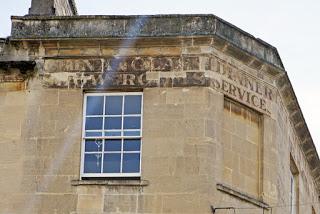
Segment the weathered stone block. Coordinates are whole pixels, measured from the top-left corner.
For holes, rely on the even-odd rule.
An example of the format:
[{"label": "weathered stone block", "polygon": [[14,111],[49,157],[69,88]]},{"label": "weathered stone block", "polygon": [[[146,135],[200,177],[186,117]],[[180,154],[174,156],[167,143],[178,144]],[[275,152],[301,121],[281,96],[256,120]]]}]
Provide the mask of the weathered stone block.
[{"label": "weathered stone block", "polygon": [[76,90],[59,90],[59,105],[62,106],[70,106],[77,107],[79,108],[73,108],[76,110],[81,109],[83,99],[83,95],[80,91]]},{"label": "weathered stone block", "polygon": [[183,60],[183,70],[199,70],[200,67],[199,62],[200,62],[199,57],[184,57]]},{"label": "weathered stone block", "polygon": [[100,54],[100,49],[98,48],[87,48],[89,47],[81,49],[80,48],[80,53],[81,55],[90,56],[99,56]]},{"label": "weathered stone block", "polygon": [[6,99],[5,101],[5,105],[8,106],[25,106],[26,104],[26,92],[22,91],[18,91],[20,92],[13,92],[7,93]]},{"label": "weathered stone block", "polygon": [[150,195],[144,194],[138,196],[138,208],[137,212],[140,213],[157,213],[161,212],[162,204],[162,196],[160,195]]},{"label": "weathered stone block", "polygon": [[200,137],[205,136],[205,121],[200,119],[191,119],[187,120],[178,121],[176,126],[181,128],[177,129],[176,130],[176,136],[185,137]]},{"label": "weathered stone block", "polygon": [[130,213],[135,213],[137,208],[137,205],[138,195],[124,195],[117,193],[119,194],[111,195],[105,195],[104,198],[104,212],[109,213],[117,212]]},{"label": "weathered stone block", "polygon": [[177,157],[176,159],[175,166],[174,175],[179,176],[186,175],[199,175],[199,171],[200,165],[199,159],[196,157]]},{"label": "weathered stone block", "polygon": [[46,48],[45,51],[45,55],[48,56],[57,56],[59,54],[59,50],[57,49],[50,49]]},{"label": "weathered stone block", "polygon": [[198,195],[190,194],[183,194],[181,195],[164,195],[163,198],[163,202],[162,213],[197,213],[197,212],[199,208],[199,199]]},{"label": "weathered stone block", "polygon": [[5,195],[9,193],[15,193],[19,192],[19,184],[21,183],[22,177],[22,166],[20,162],[21,161],[16,161],[12,162],[13,161],[6,163],[1,163],[0,165],[0,169],[1,171],[6,173],[6,175],[1,178],[0,181],[0,187],[1,185],[0,193],[1,195]]},{"label": "weathered stone block", "polygon": [[0,106],[3,105],[4,105],[6,96],[7,93],[5,92],[0,92]]},{"label": "weathered stone block", "polygon": [[102,55],[107,56],[113,56],[117,54],[118,53],[118,49],[112,48],[102,48]]},{"label": "weathered stone block", "polygon": [[36,192],[45,193],[50,193],[69,194],[75,191],[74,190],[70,184],[70,177],[68,176],[64,176],[58,175],[60,176],[52,175],[43,175],[45,176],[39,175],[41,176],[37,176],[37,187]]},{"label": "weathered stone block", "polygon": [[[73,142],[81,137],[82,133],[81,131],[82,131],[81,115],[79,113],[78,118],[69,121],[65,120],[58,120],[56,123],[56,129],[54,135],[54,137],[58,137],[64,139],[68,139],[69,142]],[[68,138],[69,136],[69,140]]]},{"label": "weathered stone block", "polygon": [[145,117],[144,122],[144,131],[145,135],[143,136],[161,137],[172,137],[176,136],[176,132],[177,122],[176,122],[172,120],[164,120],[146,119]]},{"label": "weathered stone block", "polygon": [[184,117],[184,108],[185,106],[181,104],[173,105],[175,104],[160,104],[158,105],[151,105],[146,108],[145,109],[144,113],[144,117],[152,119],[160,118],[164,120],[166,119],[173,120],[178,120]]},{"label": "weathered stone block", "polygon": [[59,97],[58,93],[59,93],[57,89],[43,89],[41,90],[31,90],[27,97],[27,101],[29,105],[58,105],[58,101]]},{"label": "weathered stone block", "polygon": [[218,124],[214,121],[216,120],[209,119],[211,120],[206,119],[208,120],[205,120],[205,136],[214,139],[217,137],[219,129],[218,131]]},{"label": "weathered stone block", "polygon": [[79,55],[77,56],[81,55],[81,50],[79,49],[60,49],[59,51],[59,55],[64,56],[72,56]]},{"label": "weathered stone block", "polygon": [[162,156],[158,157],[145,157],[142,159],[142,163],[143,169],[142,168],[143,175],[147,177],[152,176],[167,176],[171,174],[171,172],[170,168],[172,167],[171,164],[175,164],[167,157],[165,156]]},{"label": "weathered stone block", "polygon": [[23,120],[26,114],[26,110],[27,110],[26,106],[9,106],[3,105],[5,106],[0,106],[0,115],[1,119],[6,120],[12,120],[14,121],[19,120]]},{"label": "weathered stone block", "polygon": [[[0,127],[1,131],[0,135],[2,138],[15,139],[19,139],[21,136],[21,124],[22,120],[20,118],[10,117],[10,114],[8,119],[8,117],[2,117],[0,121]],[[13,116],[12,114],[11,116]]]},{"label": "weathered stone block", "polygon": [[240,172],[245,175],[257,181],[258,181],[258,162],[256,161],[251,161],[244,157],[240,157]]},{"label": "weathered stone block", "polygon": [[77,196],[73,194],[61,194],[63,195],[57,194],[58,195],[53,194],[49,195],[44,194],[40,196],[36,196],[40,203],[39,206],[39,213],[69,213],[76,212],[76,210]]},{"label": "weathered stone block", "polygon": [[101,206],[103,203],[103,196],[101,195],[80,195],[78,196],[77,209],[77,213],[102,213],[103,211],[103,207]]},{"label": "weathered stone block", "polygon": [[0,141],[0,145],[2,149],[0,151],[1,161],[0,159],[0,164],[4,164],[9,163],[7,164],[18,162],[19,160],[19,156],[21,155],[22,151],[21,144],[22,144],[20,140],[13,140],[1,139]]},{"label": "weathered stone block", "polygon": [[176,137],[155,137],[147,135],[143,139],[143,141],[142,150],[145,151],[143,156],[142,158],[146,157],[147,158],[151,157],[158,158],[164,158],[164,159],[168,158],[175,157],[178,155],[183,155],[184,151],[185,140],[184,138]]}]

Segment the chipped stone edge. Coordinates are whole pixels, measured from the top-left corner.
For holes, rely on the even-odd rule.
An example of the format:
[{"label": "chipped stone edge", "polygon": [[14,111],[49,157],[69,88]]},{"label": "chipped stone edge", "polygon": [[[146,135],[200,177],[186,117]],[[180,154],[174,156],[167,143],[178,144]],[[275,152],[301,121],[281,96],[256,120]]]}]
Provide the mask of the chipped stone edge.
[{"label": "chipped stone edge", "polygon": [[225,184],[219,183],[216,185],[217,189],[217,190],[221,191],[235,197],[250,203],[254,205],[265,209],[269,209],[270,207],[269,205],[264,202],[259,200],[252,196],[248,195],[248,194],[227,185]]},{"label": "chipped stone edge", "polygon": [[78,13],[77,7],[75,1],[76,0],[69,0],[69,3],[71,7],[71,9],[73,12],[73,13],[75,16],[79,14]]},{"label": "chipped stone edge", "polygon": [[147,180],[72,180],[71,183],[72,186],[92,185],[111,186],[147,186],[149,185],[149,181]]},{"label": "chipped stone edge", "polygon": [[[212,14],[190,14],[186,15],[170,14],[166,15],[133,15],[129,16],[119,15],[103,15],[69,16],[57,17],[59,16],[34,16],[30,17],[26,16],[11,16],[12,22],[12,27],[11,40],[24,40],[28,39],[35,40],[39,39],[76,38],[111,38],[150,37],[193,36],[201,36],[215,35],[239,48],[264,61],[266,61],[272,64],[276,67],[285,70],[279,54],[275,47],[260,39],[255,37],[226,21]],[[85,21],[96,20],[99,19],[101,23],[110,24],[107,22],[117,20],[124,23],[123,24],[114,26],[114,30],[108,33],[100,31],[93,31],[88,35],[84,36],[80,34],[61,34],[62,30],[58,31],[58,34],[47,30],[41,29],[42,24],[47,23],[49,27],[52,20],[59,22],[63,26],[62,22],[67,22],[74,21],[78,24],[86,25]],[[204,23],[208,25],[211,23],[211,26],[195,26],[191,29],[181,26],[180,30],[176,31],[177,30],[160,29],[159,32],[155,33],[151,30],[143,30],[141,29],[133,34],[127,31],[125,27],[127,23],[140,22],[141,19],[150,19],[150,23],[155,21],[154,26],[164,21],[165,23],[167,18],[172,18],[176,20],[177,24],[184,23],[184,26],[195,24],[189,18],[199,18]],[[37,28],[40,34],[36,35],[28,30],[31,26],[23,22],[27,22],[28,21],[34,21],[34,28]],[[239,36],[244,39],[251,45],[245,45],[238,40]],[[252,51],[252,46],[257,46],[258,51]],[[36,23],[40,22],[41,24],[37,26]]]}]

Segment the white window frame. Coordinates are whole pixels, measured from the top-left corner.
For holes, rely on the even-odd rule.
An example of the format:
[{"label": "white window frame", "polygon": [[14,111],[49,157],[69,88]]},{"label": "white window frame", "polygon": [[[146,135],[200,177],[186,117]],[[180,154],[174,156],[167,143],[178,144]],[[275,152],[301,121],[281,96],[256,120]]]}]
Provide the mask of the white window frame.
[{"label": "white window frame", "polygon": [[[96,92],[94,93],[85,93],[83,101],[83,116],[82,133],[81,156],[80,179],[87,178],[101,178],[106,177],[104,178],[121,177],[141,177],[141,167],[142,153],[143,119],[143,92],[102,92],[100,93]],[[85,137],[86,133],[85,126],[86,119],[87,97],[92,96],[125,96],[128,95],[141,95],[141,114],[134,114],[129,116],[141,116],[140,127],[140,136],[124,136],[123,134],[125,130],[123,129],[124,115],[123,113],[124,103],[122,105],[122,123],[121,136],[104,136],[104,131],[102,131],[103,135],[102,137]],[[103,139],[101,140],[110,139],[117,139],[121,140],[121,144],[122,148],[120,153],[121,155],[121,168],[122,166],[123,153],[137,153],[135,152],[123,152],[123,141],[126,139],[140,139],[140,164],[138,173],[121,173],[123,172],[117,173],[84,173],[85,146],[85,139]],[[101,153],[103,158],[104,150],[104,142],[103,145],[102,151]],[[104,100],[104,110],[105,108],[105,98]],[[103,128],[104,126],[104,118],[103,120]],[[129,131],[135,131],[134,129]],[[111,151],[107,153],[112,153]],[[114,153],[119,153],[118,151]],[[105,115],[102,116],[105,118]],[[103,159],[102,160],[103,165]]]}]

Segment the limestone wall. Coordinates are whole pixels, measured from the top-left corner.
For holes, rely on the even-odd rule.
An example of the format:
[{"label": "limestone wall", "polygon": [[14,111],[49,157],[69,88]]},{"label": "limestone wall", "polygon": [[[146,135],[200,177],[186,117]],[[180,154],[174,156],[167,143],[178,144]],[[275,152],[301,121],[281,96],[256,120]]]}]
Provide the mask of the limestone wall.
[{"label": "limestone wall", "polygon": [[[290,213],[290,155],[298,168],[300,213],[312,213],[312,205],[317,214],[320,210],[316,186],[306,159],[299,145],[299,140],[290,121],[275,82],[276,76],[263,72],[263,66],[254,69],[214,48],[212,41],[201,38],[175,41],[169,44],[168,40],[138,41],[135,46],[119,48],[118,43],[102,42],[51,42],[18,44],[13,52],[26,54],[37,62],[34,76],[12,79],[12,83],[23,84],[23,88],[5,88],[4,81],[20,70],[0,70],[3,74],[0,90],[0,142],[1,146],[0,163],[1,170],[0,193],[5,196],[0,203],[0,213],[75,213],[79,214],[124,213],[212,213],[211,207],[237,207],[236,213],[248,214],[268,213],[272,211],[267,206],[273,207],[272,214]],[[86,91],[144,91],[142,153],[142,174],[140,180],[81,180],[80,171],[83,97]],[[231,101],[242,108],[231,108],[226,112],[226,104]],[[217,210],[216,214],[227,214],[233,210]],[[244,116],[242,109],[249,111]]]},{"label": "limestone wall", "polygon": [[1,143],[3,155],[1,155],[1,164],[2,170],[5,174],[1,180],[1,194],[6,196],[1,202],[0,213],[69,213],[75,210],[77,199],[75,191],[70,185],[70,181],[78,176],[79,168],[79,146],[81,123],[80,123],[82,112],[81,106],[82,95],[79,91],[39,90],[34,89],[12,92],[1,92],[0,112],[1,116]]}]

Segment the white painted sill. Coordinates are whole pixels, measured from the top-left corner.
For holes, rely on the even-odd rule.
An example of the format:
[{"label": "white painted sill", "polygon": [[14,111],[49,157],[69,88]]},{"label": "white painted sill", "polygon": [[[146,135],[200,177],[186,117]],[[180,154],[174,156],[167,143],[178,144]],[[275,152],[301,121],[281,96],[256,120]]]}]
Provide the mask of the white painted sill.
[{"label": "white painted sill", "polygon": [[148,180],[72,180],[71,183],[72,186],[92,185],[111,186],[139,186],[141,187],[150,185]]}]

